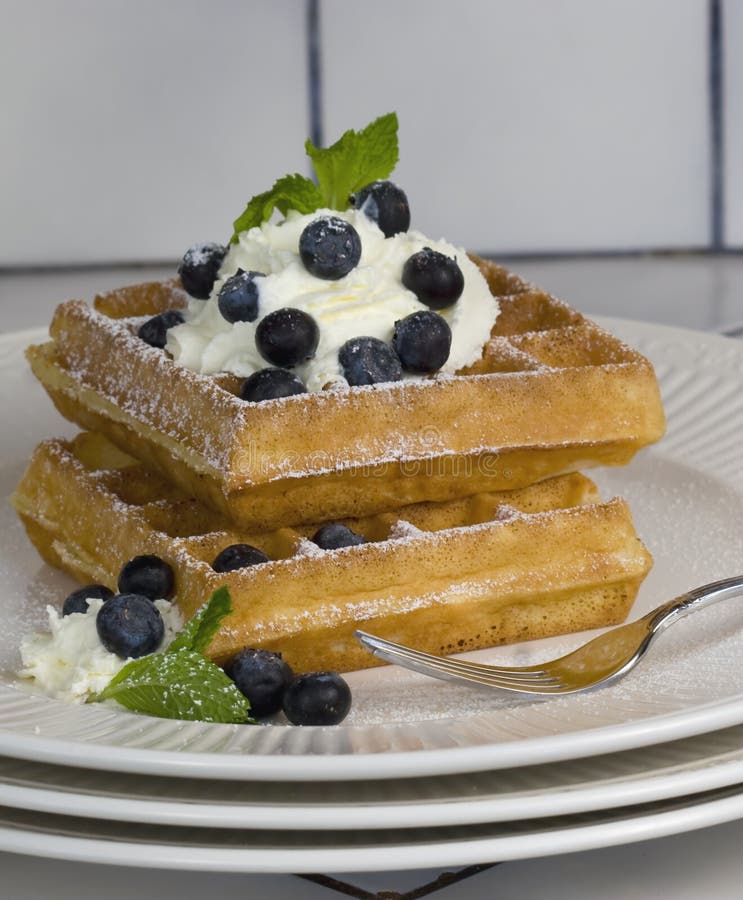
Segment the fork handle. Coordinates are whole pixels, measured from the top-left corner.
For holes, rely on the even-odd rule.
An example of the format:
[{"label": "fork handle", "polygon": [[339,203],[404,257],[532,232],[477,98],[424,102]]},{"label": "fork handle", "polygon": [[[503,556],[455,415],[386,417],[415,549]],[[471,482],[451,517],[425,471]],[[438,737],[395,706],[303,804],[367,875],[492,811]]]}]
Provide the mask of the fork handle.
[{"label": "fork handle", "polygon": [[707,584],[683,594],[653,610],[644,617],[652,634],[656,634],[680,618],[696,610],[730,598],[743,593],[743,576],[736,576]]}]

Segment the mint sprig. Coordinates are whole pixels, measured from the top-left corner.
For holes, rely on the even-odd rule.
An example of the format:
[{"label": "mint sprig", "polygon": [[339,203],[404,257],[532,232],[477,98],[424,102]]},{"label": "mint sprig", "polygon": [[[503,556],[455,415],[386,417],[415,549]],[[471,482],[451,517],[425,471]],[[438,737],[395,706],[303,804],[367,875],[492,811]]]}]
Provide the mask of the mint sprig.
[{"label": "mint sprig", "polygon": [[325,206],[334,209],[346,209],[349,205],[351,194],[373,181],[386,178],[390,175],[399,159],[397,135],[398,122],[396,113],[390,113],[375,120],[359,132],[347,130],[338,141],[328,148],[316,148],[308,138],[305,144],[306,153],[311,158]]},{"label": "mint sprig", "polygon": [[166,651],[130,661],[114,676],[106,687],[91,700],[114,700],[132,711],[158,717],[226,723],[244,723],[249,721],[250,703],[224,671],[204,656],[202,651],[207,647],[223,619],[232,609],[230,594],[225,586],[213,593],[210,599],[178,634]]},{"label": "mint sprig", "polygon": [[351,194],[373,181],[386,178],[390,175],[399,159],[397,132],[398,128],[397,115],[393,112],[378,118],[359,132],[348,130],[329,148],[318,148],[308,139],[305,144],[305,149],[313,164],[317,182],[299,174],[288,175],[277,180],[271,189],[253,197],[243,212],[235,221],[231,243],[237,242],[239,233],[260,225],[269,220],[275,209],[285,216],[291,208],[305,215],[323,207],[340,210],[348,209]]},{"label": "mint sprig", "polygon": [[234,231],[231,241],[236,242],[238,233],[260,225],[270,218],[276,207],[285,216],[289,209],[295,209],[304,214],[312,212],[323,205],[323,198],[317,185],[310,179],[299,174],[285,176],[275,182],[271,189],[253,197],[242,214],[234,221]]},{"label": "mint sprig", "polygon": [[222,620],[232,611],[231,596],[227,587],[223,586],[214,591],[208,602],[203,605],[176,636],[165,652],[169,654],[185,650],[203,653],[216,633]]}]

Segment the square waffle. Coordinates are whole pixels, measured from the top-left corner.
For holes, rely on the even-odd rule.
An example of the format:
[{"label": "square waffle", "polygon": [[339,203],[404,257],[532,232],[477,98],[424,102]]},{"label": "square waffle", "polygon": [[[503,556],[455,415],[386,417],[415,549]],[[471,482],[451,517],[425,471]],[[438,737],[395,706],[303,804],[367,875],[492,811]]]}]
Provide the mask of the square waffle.
[{"label": "square waffle", "polygon": [[[189,497],[97,434],[83,433],[73,441],[45,440],[36,450],[12,500],[32,540],[44,559],[86,583],[101,582],[115,589],[121,564],[137,555],[154,553],[171,564],[176,574],[176,600],[188,619],[221,584],[230,587],[234,608],[208,649],[211,657],[222,663],[245,645],[280,651],[295,671],[352,670],[379,663],[352,636],[357,627],[436,653],[448,653],[613,624],[624,620],[652,560],[635,533],[627,505],[621,498],[602,503],[592,482],[580,474],[564,475],[511,492],[493,492],[451,501],[400,507],[393,512],[345,520],[368,543],[326,552],[310,541],[315,525],[255,532],[236,526],[214,510]],[[209,564],[221,550],[234,543],[247,543],[262,549],[271,561],[228,573],[216,573]]]},{"label": "square waffle", "polygon": [[250,404],[236,396],[240,381],[232,376],[203,376],[176,364],[164,352],[146,345],[135,335],[142,316],[185,304],[185,295],[175,282],[134,286],[97,298],[95,310],[76,300],[58,306],[51,327],[51,342],[27,350],[32,368],[63,415],[85,428],[99,432],[192,495],[246,528],[266,528],[374,513],[420,501],[442,501],[486,491],[512,490],[557,474],[602,464],[625,465],[639,448],[658,439],[666,426],[653,367],[645,358],[554,297],[532,287],[493,263],[478,261],[493,293],[499,297],[501,312],[476,364],[453,376],[312,393]]}]

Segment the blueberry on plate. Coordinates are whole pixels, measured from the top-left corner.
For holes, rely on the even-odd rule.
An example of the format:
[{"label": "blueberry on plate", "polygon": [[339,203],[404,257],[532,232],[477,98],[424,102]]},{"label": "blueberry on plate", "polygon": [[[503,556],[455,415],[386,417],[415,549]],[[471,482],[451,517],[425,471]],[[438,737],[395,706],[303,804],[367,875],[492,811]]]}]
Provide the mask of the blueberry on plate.
[{"label": "blueberry on plate", "polygon": [[226,247],[217,243],[203,243],[194,245],[187,250],[178,269],[182,284],[187,293],[198,299],[209,299],[214,283],[227,251]]},{"label": "blueberry on plate", "polygon": [[282,367],[292,367],[314,357],[319,341],[319,329],[315,320],[307,313],[297,308],[282,308],[266,315],[258,324],[255,336],[256,346],[262,357],[275,366]]},{"label": "blueberry on plate", "polygon": [[411,373],[426,374],[434,372],[441,368],[447,360],[450,353],[452,337],[451,329],[445,319],[435,312],[425,310],[421,310],[395,322],[392,344],[401,361],[403,369]]},{"label": "blueberry on plate", "polygon": [[337,280],[345,276],[358,264],[361,254],[361,241],[357,231],[350,223],[336,216],[320,216],[306,226],[299,239],[299,252],[303,263],[310,274],[325,280]]},{"label": "blueberry on plate", "polygon": [[386,237],[391,237],[398,233],[407,232],[410,225],[410,209],[407,197],[404,191],[392,182],[384,180],[378,180],[362,188],[351,198],[353,206],[362,212],[377,224]]},{"label": "blueberry on plate", "polygon": [[464,276],[456,260],[426,246],[425,248],[409,257],[403,266],[402,279],[403,285],[415,294],[418,300],[431,309],[438,310],[452,305],[458,300],[464,290]]},{"label": "blueberry on plate", "polygon": [[255,278],[265,277],[263,273],[238,269],[236,273],[228,278],[220,288],[217,299],[219,310],[224,319],[231,323],[243,321],[252,322],[258,317],[259,288]]},{"label": "blueberry on plate", "polygon": [[118,591],[123,594],[135,594],[146,597],[151,600],[168,598],[174,593],[174,573],[172,567],[156,555],[140,555],[127,562],[122,568],[118,580]]},{"label": "blueberry on plate", "polygon": [[234,544],[227,547],[220,552],[211,564],[213,569],[218,572],[224,573],[248,567],[269,561],[269,557],[259,549],[247,544]]},{"label": "blueberry on plate", "polygon": [[257,371],[248,377],[241,386],[240,395],[241,399],[252,402],[257,402],[305,393],[306,387],[300,378],[293,373],[285,369],[268,367]]},{"label": "blueberry on plate", "polygon": [[184,322],[184,315],[178,310],[169,310],[152,317],[142,324],[138,330],[137,334],[144,342],[153,347],[160,349],[164,349],[167,339],[167,331],[171,328]]},{"label": "blueberry on plate", "polygon": [[402,367],[399,358],[393,348],[380,339],[364,336],[350,339],[343,344],[339,351],[338,358],[345,377],[349,384],[353,386],[399,381],[402,377]]},{"label": "blueberry on plate", "polygon": [[356,533],[342,523],[328,523],[320,528],[313,536],[312,541],[323,550],[332,550],[344,547],[360,545],[366,543],[364,536]]},{"label": "blueberry on plate", "polygon": [[106,649],[123,659],[132,658],[139,658],[155,651],[161,643],[164,633],[164,624],[159,611],[148,597],[131,593],[121,593],[106,601],[99,611],[96,618],[96,626],[99,638]]},{"label": "blueberry on plate", "polygon": [[340,723],[347,715],[350,709],[352,700],[350,688],[347,683],[337,672],[317,672],[295,676],[283,696],[283,711],[293,725],[334,725]]},{"label": "blueberry on plate", "polygon": [[272,714],[282,709],[283,694],[294,676],[290,667],[282,658],[281,653],[259,649],[245,648],[234,657],[228,672],[238,688],[250,701],[250,713],[258,719]]},{"label": "blueberry on plate", "polygon": [[106,601],[114,596],[114,592],[104,585],[98,584],[92,584],[74,591],[68,595],[63,604],[62,611],[62,615],[66,616],[72,613],[86,613],[88,609],[88,600],[93,599],[100,599]]}]

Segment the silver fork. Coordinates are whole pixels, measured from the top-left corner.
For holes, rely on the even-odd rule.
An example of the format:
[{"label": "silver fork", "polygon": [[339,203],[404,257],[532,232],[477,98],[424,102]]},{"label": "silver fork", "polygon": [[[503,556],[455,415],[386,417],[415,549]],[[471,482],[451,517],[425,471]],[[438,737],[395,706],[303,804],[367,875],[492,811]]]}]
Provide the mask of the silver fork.
[{"label": "silver fork", "polygon": [[377,657],[427,675],[447,680],[461,680],[512,692],[545,695],[575,693],[607,684],[626,674],[640,661],[658,634],[674,622],[691,612],[743,593],[743,575],[704,585],[663,604],[636,621],[609,630],[570,653],[557,659],[526,667],[499,667],[433,655],[397,644],[359,630],[354,633],[359,641]]}]

